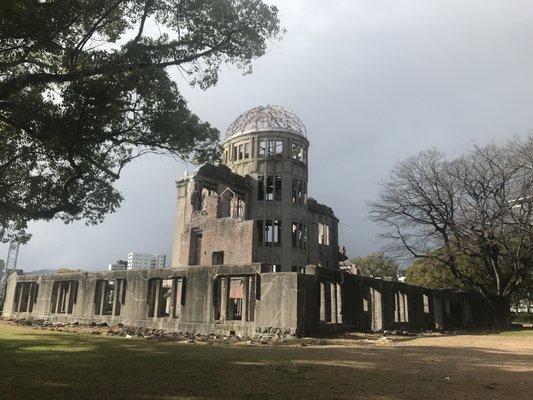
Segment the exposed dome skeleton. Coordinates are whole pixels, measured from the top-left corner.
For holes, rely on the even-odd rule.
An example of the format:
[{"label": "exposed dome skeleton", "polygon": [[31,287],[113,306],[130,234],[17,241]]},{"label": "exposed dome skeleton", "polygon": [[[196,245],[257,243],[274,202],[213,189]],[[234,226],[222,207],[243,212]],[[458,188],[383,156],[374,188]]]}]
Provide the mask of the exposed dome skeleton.
[{"label": "exposed dome skeleton", "polygon": [[280,106],[274,105],[268,105],[266,106],[259,106],[251,109],[240,115],[229,127],[226,134],[226,140],[232,137],[249,132],[266,131],[285,131],[294,133],[307,138],[307,134],[305,126],[295,113]]}]

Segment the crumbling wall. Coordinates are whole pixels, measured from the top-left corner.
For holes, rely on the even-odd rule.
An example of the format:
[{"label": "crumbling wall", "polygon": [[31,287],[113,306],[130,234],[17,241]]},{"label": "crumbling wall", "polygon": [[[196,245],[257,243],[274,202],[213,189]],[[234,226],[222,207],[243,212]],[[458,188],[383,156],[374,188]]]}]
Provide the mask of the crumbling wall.
[{"label": "crumbling wall", "polygon": [[[252,336],[258,333],[297,334],[297,279],[295,273],[261,274],[261,264],[231,265],[171,269],[134,270],[102,272],[89,272],[43,275],[13,275],[9,280],[4,317],[39,319],[65,323],[106,323],[110,326],[120,324],[135,327],[160,328],[170,331],[231,334]],[[221,279],[248,279],[255,285],[245,300],[246,316],[239,320],[229,320],[227,307],[223,307],[222,316],[215,316],[217,291],[215,286]],[[31,312],[14,312],[16,287],[26,283],[38,284],[38,293]],[[52,311],[59,309],[52,306],[58,298],[55,282],[76,282],[76,292],[70,312],[59,313]],[[106,302],[108,297],[112,298],[110,311],[104,315],[101,305]],[[219,294],[226,303],[229,291]],[[105,292],[106,282],[112,282],[107,286],[113,288],[113,292]],[[124,293],[119,292],[123,281],[125,289]]]},{"label": "crumbling wall", "polygon": [[488,303],[477,293],[461,290],[436,290],[354,275],[343,271],[308,265],[303,273],[289,272],[261,273],[261,264],[235,265],[201,266],[166,269],[89,272],[43,275],[12,275],[8,281],[4,311],[5,317],[42,319],[65,323],[106,323],[110,325],[122,324],[134,327],[159,328],[175,332],[236,334],[249,336],[260,335],[300,335],[341,329],[373,331],[388,330],[462,329],[486,326],[490,320]]},{"label": "crumbling wall", "polygon": [[[396,330],[398,331],[467,329],[486,326],[489,322],[487,302],[478,293],[461,290],[447,289],[443,290],[429,289],[410,285],[400,282],[394,282],[355,275],[342,271],[333,271],[317,266],[306,266],[306,275],[300,276],[298,282],[299,305],[298,326],[303,334],[336,329],[371,331]],[[336,304],[332,296],[324,296],[324,282],[331,287],[333,283],[339,284],[341,289],[341,301]],[[340,315],[335,321],[331,308],[340,305]],[[324,312],[329,316],[324,318]]]}]

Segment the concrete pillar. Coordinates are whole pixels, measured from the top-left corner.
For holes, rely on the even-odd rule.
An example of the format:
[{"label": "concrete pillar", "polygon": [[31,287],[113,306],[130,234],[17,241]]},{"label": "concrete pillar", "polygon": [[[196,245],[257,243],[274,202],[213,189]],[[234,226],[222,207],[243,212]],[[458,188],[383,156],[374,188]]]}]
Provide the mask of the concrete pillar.
[{"label": "concrete pillar", "polygon": [[[100,303],[99,308],[100,312],[99,315],[102,316],[104,311],[103,308],[105,298],[106,286],[106,281],[102,280],[101,281],[97,281],[97,285],[100,285]],[[57,305],[57,299],[56,301],[56,307]],[[59,294],[59,289],[58,292]]]},{"label": "concrete pillar", "polygon": [[221,287],[220,289],[221,297],[221,301],[220,312],[222,322],[227,320],[227,305],[229,285],[227,277],[223,277],[220,282]]},{"label": "concrete pillar", "polygon": [[[155,293],[154,310],[154,318],[157,318],[159,315],[159,309],[160,305],[159,304],[160,298],[160,294],[162,283],[162,281],[157,281]],[[113,314],[114,316],[115,306],[116,302],[114,300],[113,309]],[[115,290],[115,294],[116,296],[116,292]]]},{"label": "concrete pillar", "polygon": [[339,323],[343,323],[342,308],[342,289],[340,283],[336,283],[336,291],[337,295],[336,299],[337,307],[337,322]]},{"label": "concrete pillar", "polygon": [[325,291],[326,287],[324,282],[319,282],[320,288],[320,321],[322,322],[326,322],[326,311],[325,304],[326,300]]},{"label": "concrete pillar", "polygon": [[331,283],[330,287],[331,299],[331,322],[336,323],[338,323],[338,314],[337,309],[338,311],[337,304],[337,284],[335,283]]},{"label": "concrete pillar", "polygon": [[249,305],[248,299],[249,287],[249,278],[244,276],[243,281],[243,289],[242,310],[242,317],[241,321],[244,322],[248,320],[249,310],[248,311]]},{"label": "concrete pillar", "polygon": [[371,305],[371,319],[372,317],[371,326],[372,331],[378,331],[383,329],[383,319],[382,300],[381,293],[377,290],[371,287],[370,291]]}]

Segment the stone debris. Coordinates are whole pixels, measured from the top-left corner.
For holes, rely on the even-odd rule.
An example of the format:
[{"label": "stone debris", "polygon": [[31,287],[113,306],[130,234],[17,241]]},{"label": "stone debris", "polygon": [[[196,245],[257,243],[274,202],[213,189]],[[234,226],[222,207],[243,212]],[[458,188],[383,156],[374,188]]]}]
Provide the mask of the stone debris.
[{"label": "stone debris", "polygon": [[[68,324],[36,319],[9,319],[3,318],[3,320],[16,324],[54,331],[89,334],[94,335],[116,337],[123,337],[127,339],[141,339],[157,341],[168,341],[189,344],[240,345],[254,346],[265,345],[297,345],[302,347],[321,346],[332,344],[339,340],[350,340],[360,344],[393,345],[403,337],[415,337],[421,335],[433,335],[438,333],[431,332],[383,331],[379,333],[356,333],[342,332],[334,333],[320,337],[310,337],[298,338],[293,330],[276,328],[259,328],[253,337],[236,335],[233,331],[226,334],[215,333],[203,334],[188,332],[171,332],[164,329],[136,327],[127,326],[121,323],[111,326],[106,323],[97,323],[93,322],[85,324],[78,322]],[[446,376],[445,380],[450,379]]]}]

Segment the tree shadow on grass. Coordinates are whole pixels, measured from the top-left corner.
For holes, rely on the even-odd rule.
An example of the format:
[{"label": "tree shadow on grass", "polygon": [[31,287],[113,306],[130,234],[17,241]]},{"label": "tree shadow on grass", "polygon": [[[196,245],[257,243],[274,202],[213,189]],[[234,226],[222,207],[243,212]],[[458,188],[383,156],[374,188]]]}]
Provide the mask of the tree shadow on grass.
[{"label": "tree shadow on grass", "polygon": [[467,348],[430,346],[383,346],[319,347],[187,345],[165,342],[56,333],[22,334],[14,338],[0,341],[0,368],[3,372],[3,378],[0,382],[0,398],[12,400],[33,398],[38,399],[280,399],[439,399],[462,398],[475,399],[530,398],[533,388],[533,355],[496,349]]}]

